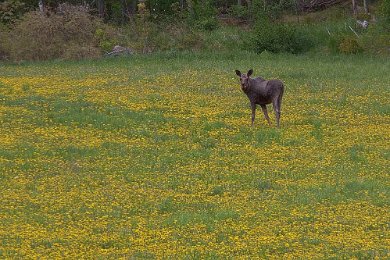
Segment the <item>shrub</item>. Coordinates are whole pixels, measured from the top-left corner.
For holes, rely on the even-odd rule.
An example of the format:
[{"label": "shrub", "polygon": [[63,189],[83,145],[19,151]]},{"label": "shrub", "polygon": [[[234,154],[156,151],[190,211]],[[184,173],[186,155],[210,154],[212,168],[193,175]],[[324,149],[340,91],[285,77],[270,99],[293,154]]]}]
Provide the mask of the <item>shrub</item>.
[{"label": "shrub", "polygon": [[358,42],[355,37],[349,36],[342,38],[338,46],[339,52],[347,54],[354,54],[359,53],[363,51],[363,49]]},{"label": "shrub", "polygon": [[[160,19],[158,23],[154,22],[148,9],[147,6],[142,3],[138,5],[138,13],[131,21],[128,26],[123,26],[121,29],[121,35],[119,43],[130,47],[137,52],[144,53],[159,51],[193,50],[197,50],[203,48],[203,42],[202,31],[196,29],[180,17],[173,20]],[[174,7],[175,12],[182,12],[176,7]]]},{"label": "shrub", "polygon": [[144,3],[140,3],[138,6],[138,14],[130,22],[129,26],[124,26],[122,33],[121,42],[126,45],[130,45],[135,51],[142,53],[148,53],[154,51],[156,48],[156,39],[160,33],[158,29],[156,23],[151,22],[151,17],[149,11]]},{"label": "shrub", "polygon": [[102,26],[100,26],[95,32],[95,37],[98,43],[99,48],[104,51],[107,52],[111,51],[116,44],[118,40],[117,32],[113,27],[106,25]]},{"label": "shrub", "polygon": [[361,37],[359,41],[362,45],[364,47],[364,51],[372,54],[381,55],[390,55],[390,48],[389,50],[390,42],[390,35],[386,29],[382,26],[380,25],[377,25],[373,26],[369,26],[366,33]]},{"label": "shrub", "polygon": [[79,44],[74,42],[70,42],[67,46],[62,52],[60,57],[63,59],[70,60],[74,60],[91,58],[95,58],[101,56],[101,51],[100,49],[93,46],[87,44],[83,45],[80,46]]},{"label": "shrub", "polygon": [[201,35],[195,31],[191,30],[188,29],[184,34],[177,38],[177,39],[179,50],[183,50],[187,49],[194,50],[198,50],[204,48],[204,46],[203,39]]},{"label": "shrub", "polygon": [[340,34],[333,35],[329,38],[328,43],[328,49],[333,53],[355,54],[362,52],[364,50],[362,46],[356,37],[352,35],[344,33]]},{"label": "shrub", "polygon": [[263,21],[261,26],[258,25],[255,31],[252,41],[255,49],[258,54],[264,51],[268,51],[276,53],[281,52],[286,52],[295,54],[304,52],[309,50],[313,45],[312,40],[307,36],[298,30],[298,28],[291,25],[277,24],[272,24],[267,21]]},{"label": "shrub", "polygon": [[247,19],[249,16],[249,10],[246,6],[240,5],[234,5],[229,8],[229,14],[234,17],[236,17],[240,19]]},{"label": "shrub", "polygon": [[129,46],[137,52],[142,53],[146,53],[158,51],[190,50],[198,50],[204,48],[204,42],[202,32],[194,29],[183,23],[176,23],[172,24],[164,23],[157,25],[153,23],[147,22],[151,26],[144,26],[145,23],[141,22],[133,22],[130,26],[122,27],[122,35],[119,41],[122,45]]},{"label": "shrub", "polygon": [[9,42],[8,40],[9,38],[9,33],[6,27],[0,24],[0,60],[7,60],[9,55],[9,54],[7,46]]},{"label": "shrub", "polygon": [[379,8],[380,20],[381,25],[388,31],[390,31],[390,0],[382,0],[382,3],[381,3]]},{"label": "shrub", "polygon": [[63,47],[61,36],[62,31],[59,20],[48,17],[37,12],[30,12],[25,15],[21,21],[17,23],[11,30],[9,40],[12,44],[9,45],[10,49],[10,55],[13,60],[43,60],[53,58],[57,58],[61,56],[61,50]]},{"label": "shrub", "polygon": [[206,30],[210,31],[216,29],[218,26],[218,21],[216,15],[217,11],[215,7],[212,5],[212,1],[208,0],[206,1],[192,0],[191,3],[192,7],[188,17],[189,24],[196,27],[197,28],[202,30]]},{"label": "shrub", "polygon": [[99,37],[96,37],[96,33],[99,28],[106,29],[106,26],[98,19],[90,15],[87,8],[80,6],[73,6],[62,4],[56,13],[52,12],[45,14],[35,11],[26,13],[21,21],[17,22],[12,28],[9,35],[8,49],[11,59],[16,60],[42,60],[60,58],[67,59],[90,58],[99,56],[101,52],[100,48],[101,44]]},{"label": "shrub", "polygon": [[341,36],[330,36],[328,39],[327,45],[328,49],[331,53],[339,53],[339,48],[342,38]]},{"label": "shrub", "polygon": [[218,26],[218,22],[216,18],[214,17],[205,17],[197,21],[196,26],[200,29],[206,30],[207,31],[211,31],[217,28]]},{"label": "shrub", "polygon": [[175,0],[166,0],[162,1],[156,0],[148,0],[148,5],[150,9],[152,17],[155,19],[157,19],[161,18],[160,16],[172,15],[174,12],[175,11],[173,7],[176,6],[177,1]]},{"label": "shrub", "polygon": [[18,20],[23,14],[26,10],[25,4],[22,2],[18,0],[7,0],[2,3],[0,3],[0,23],[7,24],[11,24]]}]

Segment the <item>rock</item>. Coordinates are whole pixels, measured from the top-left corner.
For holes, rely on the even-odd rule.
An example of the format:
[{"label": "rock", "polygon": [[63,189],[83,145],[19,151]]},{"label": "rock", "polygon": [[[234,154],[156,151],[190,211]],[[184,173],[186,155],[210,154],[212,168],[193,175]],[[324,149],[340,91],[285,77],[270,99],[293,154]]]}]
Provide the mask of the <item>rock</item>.
[{"label": "rock", "polygon": [[116,45],[111,52],[109,52],[105,55],[111,56],[126,55],[130,55],[134,54],[134,51],[132,49],[125,47],[119,46],[121,45]]}]

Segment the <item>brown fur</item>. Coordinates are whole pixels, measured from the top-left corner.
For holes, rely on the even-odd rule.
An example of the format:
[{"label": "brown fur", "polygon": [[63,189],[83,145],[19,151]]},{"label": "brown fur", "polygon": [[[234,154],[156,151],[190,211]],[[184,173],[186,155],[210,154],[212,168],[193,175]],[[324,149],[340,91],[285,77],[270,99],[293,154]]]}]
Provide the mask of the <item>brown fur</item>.
[{"label": "brown fur", "polygon": [[252,113],[252,126],[254,125],[256,105],[260,105],[264,114],[265,118],[268,122],[269,125],[271,125],[270,120],[268,114],[266,105],[272,103],[275,112],[277,127],[281,127],[280,126],[281,104],[284,91],[284,87],[283,83],[279,80],[266,80],[260,77],[254,78],[250,78],[254,70],[250,69],[247,74],[243,74],[238,70],[236,70],[236,74],[240,77],[241,88],[248,97],[250,101],[251,105]]}]

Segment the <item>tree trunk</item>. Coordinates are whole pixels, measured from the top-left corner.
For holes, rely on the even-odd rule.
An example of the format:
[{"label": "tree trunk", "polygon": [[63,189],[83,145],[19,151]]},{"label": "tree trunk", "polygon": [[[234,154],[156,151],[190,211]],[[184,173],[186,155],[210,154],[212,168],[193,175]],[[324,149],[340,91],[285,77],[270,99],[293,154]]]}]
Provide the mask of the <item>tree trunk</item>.
[{"label": "tree trunk", "polygon": [[131,0],[129,5],[128,8],[128,12],[130,15],[134,15],[136,13],[137,7],[137,0]]},{"label": "tree trunk", "polygon": [[44,11],[44,1],[43,0],[39,0],[39,1],[38,5],[41,13],[45,12]]},{"label": "tree trunk", "polygon": [[237,5],[241,6],[242,4],[242,0],[238,0]]},{"label": "tree trunk", "polygon": [[367,2],[367,0],[363,0],[364,8],[366,14],[370,13],[369,12]]},{"label": "tree trunk", "polygon": [[253,13],[254,15],[254,2],[253,5],[251,0],[246,0],[248,13],[248,18],[251,20],[253,20],[254,17]]},{"label": "tree trunk", "polygon": [[352,0],[352,4],[353,12],[354,16],[357,16],[357,11],[356,0]]},{"label": "tree trunk", "polygon": [[125,0],[121,0],[122,6],[122,21],[123,25],[127,20],[128,16],[128,10],[127,1]]},{"label": "tree trunk", "polygon": [[180,7],[182,11],[185,9],[185,0],[180,0]]},{"label": "tree trunk", "polygon": [[97,7],[99,15],[100,18],[104,18],[105,14],[105,5],[104,0],[97,0]]}]

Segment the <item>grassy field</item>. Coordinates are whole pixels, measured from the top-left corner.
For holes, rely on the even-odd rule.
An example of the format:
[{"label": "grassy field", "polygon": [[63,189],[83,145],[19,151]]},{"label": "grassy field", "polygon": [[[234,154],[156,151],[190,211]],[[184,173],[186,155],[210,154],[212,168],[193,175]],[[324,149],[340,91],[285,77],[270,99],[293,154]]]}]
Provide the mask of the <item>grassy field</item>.
[{"label": "grassy field", "polygon": [[[388,167],[390,156],[390,60],[357,56],[334,57],[237,54],[172,54],[95,61],[34,63],[18,65],[0,65],[0,258],[98,258],[162,259],[289,258],[312,259],[337,258],[382,259],[390,257],[390,180]],[[259,107],[254,129],[250,127],[250,107],[247,98],[241,91],[234,69],[246,70],[254,68],[254,75],[284,80],[286,87],[282,108],[281,129],[275,129],[275,117],[270,106],[270,115],[274,126],[268,127]]]}]

